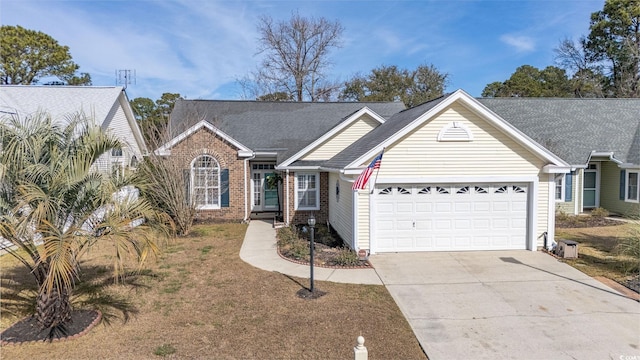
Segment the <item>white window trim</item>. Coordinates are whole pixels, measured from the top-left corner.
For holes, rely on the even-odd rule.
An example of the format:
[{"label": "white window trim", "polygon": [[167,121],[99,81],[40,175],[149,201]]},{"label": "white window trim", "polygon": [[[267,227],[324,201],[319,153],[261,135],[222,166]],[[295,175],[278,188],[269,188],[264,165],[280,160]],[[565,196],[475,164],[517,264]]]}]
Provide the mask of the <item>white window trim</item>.
[{"label": "white window trim", "polygon": [[201,210],[215,210],[221,208],[221,185],[220,181],[221,173],[221,168],[219,163],[217,159],[211,155],[205,154],[197,156],[192,160],[190,167],[190,189],[192,201],[195,202],[195,172],[194,165],[196,161],[202,157],[208,157],[212,159],[215,163],[217,167],[217,180],[218,186],[217,205],[211,204],[204,205],[200,205],[196,204],[196,209]]},{"label": "white window trim", "polygon": [[[295,210],[320,210],[320,176],[319,172],[296,172],[294,175],[295,180],[294,185],[294,198]],[[316,186],[315,190],[316,196],[316,207],[299,207],[298,194],[299,191],[298,186],[298,175],[314,175],[316,180]]]},{"label": "white window trim", "polygon": [[[625,186],[625,202],[631,202],[636,203],[640,202],[640,171],[628,171],[628,169],[626,173]],[[631,199],[629,195],[630,195],[629,191],[630,175],[632,174],[636,174],[636,199]]]},{"label": "white window trim", "polygon": [[[555,182],[554,191],[554,197],[556,202],[565,202],[566,195],[565,192],[566,192],[565,188],[566,188],[565,184],[566,178],[566,174],[562,174],[562,175],[557,177]],[[561,197],[559,198],[556,197],[556,192],[558,185],[561,187]]]}]

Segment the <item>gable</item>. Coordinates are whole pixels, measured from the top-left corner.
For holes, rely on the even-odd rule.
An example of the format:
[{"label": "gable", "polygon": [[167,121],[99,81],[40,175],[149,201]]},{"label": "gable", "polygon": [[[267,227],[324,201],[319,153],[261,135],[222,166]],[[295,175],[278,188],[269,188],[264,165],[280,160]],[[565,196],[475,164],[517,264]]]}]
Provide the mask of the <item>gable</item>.
[{"label": "gable", "polygon": [[[208,137],[214,136],[213,137],[218,138],[238,150],[238,156],[250,156],[250,149],[231,137],[208,122],[204,120],[202,120],[185,131],[172,139],[167,143],[155,150],[156,155],[165,156],[171,155],[171,150],[175,147],[184,142],[191,143],[194,135],[205,133],[212,134]],[[205,147],[207,146],[206,142],[195,141],[197,146]]]},{"label": "gable", "polygon": [[325,160],[329,159],[373,129],[380,125],[380,122],[368,114],[364,114],[355,121],[318,145],[306,155],[300,158],[300,160]]},{"label": "gable", "polygon": [[[326,169],[344,169],[345,173],[356,174],[374,157],[385,147],[392,147],[411,136],[417,130],[442,115],[450,108],[459,114],[451,116],[449,121],[438,128],[432,139],[442,138],[452,127],[456,127],[456,122],[461,129],[465,129],[468,123],[475,123],[478,128],[483,121],[500,133],[504,134],[504,141],[509,139],[528,151],[534,157],[541,160],[548,167],[566,167],[568,164],[490,111],[476,100],[460,89],[453,94],[447,95],[416,107],[399,113],[334,157],[325,163]],[[448,148],[444,146],[437,149],[427,149],[433,151],[456,151],[455,144],[460,144],[460,140],[474,145],[474,133],[465,131],[466,136],[462,139],[456,139],[461,133],[453,134],[456,136],[445,136],[444,142],[452,144]],[[424,142],[417,142],[415,146],[425,152]],[[436,154],[423,153],[426,159],[430,156],[442,156],[441,152]],[[487,160],[498,153],[486,153]],[[471,118],[478,119],[470,122]]]},{"label": "gable", "polygon": [[[452,176],[466,177],[475,176],[526,176],[537,175],[545,162],[505,133],[466,107],[460,104],[454,103],[391,144],[387,145],[379,173],[379,177]],[[456,127],[467,131],[472,136],[459,139],[438,139],[442,132],[452,128],[454,123]]]}]

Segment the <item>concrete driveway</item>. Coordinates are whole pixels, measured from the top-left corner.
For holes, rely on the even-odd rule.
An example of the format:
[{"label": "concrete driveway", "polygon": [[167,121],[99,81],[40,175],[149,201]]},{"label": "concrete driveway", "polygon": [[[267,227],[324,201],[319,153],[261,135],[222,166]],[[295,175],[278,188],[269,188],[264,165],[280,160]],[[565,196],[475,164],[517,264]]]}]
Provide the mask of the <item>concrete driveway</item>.
[{"label": "concrete driveway", "polygon": [[408,320],[423,348],[431,360],[452,359],[640,359],[640,303],[625,297],[577,270],[541,252],[519,251],[466,252],[385,254],[373,255],[370,259],[383,282]]}]

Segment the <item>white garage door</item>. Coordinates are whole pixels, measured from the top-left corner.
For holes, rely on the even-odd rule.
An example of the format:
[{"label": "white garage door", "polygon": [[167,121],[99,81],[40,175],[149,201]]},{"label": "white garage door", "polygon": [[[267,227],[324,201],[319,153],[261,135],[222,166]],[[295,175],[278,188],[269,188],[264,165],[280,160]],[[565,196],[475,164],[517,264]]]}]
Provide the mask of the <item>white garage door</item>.
[{"label": "white garage door", "polygon": [[528,188],[526,184],[465,184],[461,185],[408,185],[378,186],[375,191],[374,219],[375,233],[374,252],[488,250],[526,249],[527,229],[527,210]]}]

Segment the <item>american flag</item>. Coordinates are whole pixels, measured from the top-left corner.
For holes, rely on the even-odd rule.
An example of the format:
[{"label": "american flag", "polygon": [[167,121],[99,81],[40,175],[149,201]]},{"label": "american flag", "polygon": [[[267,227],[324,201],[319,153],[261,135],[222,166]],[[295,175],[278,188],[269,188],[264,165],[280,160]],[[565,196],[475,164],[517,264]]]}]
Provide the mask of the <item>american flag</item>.
[{"label": "american flag", "polygon": [[352,190],[356,190],[365,189],[365,188],[370,177],[375,169],[379,169],[383,155],[384,148],[381,153],[372,160],[368,167],[364,169],[354,183],[353,182]]}]

